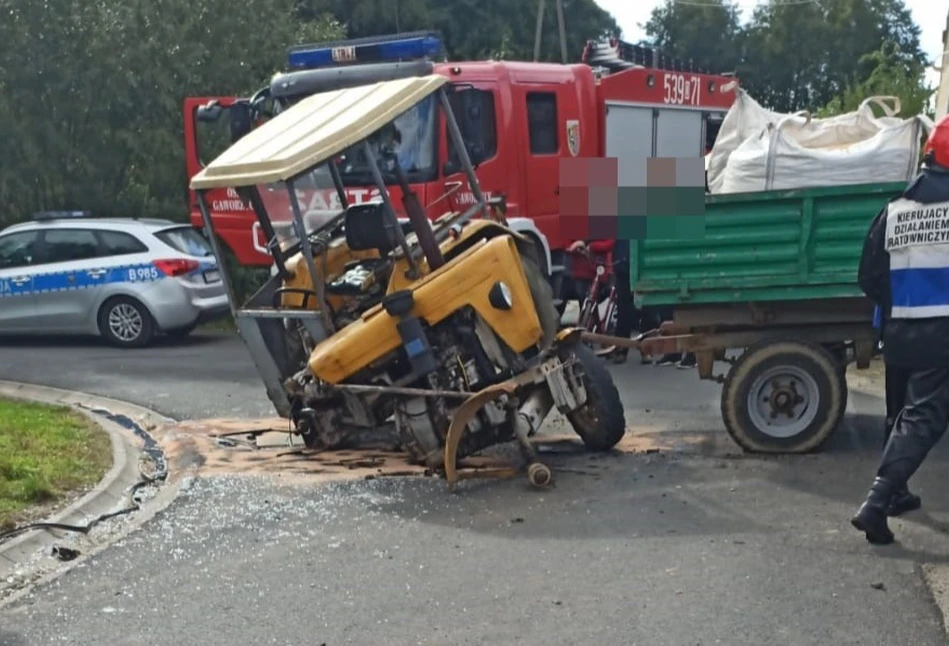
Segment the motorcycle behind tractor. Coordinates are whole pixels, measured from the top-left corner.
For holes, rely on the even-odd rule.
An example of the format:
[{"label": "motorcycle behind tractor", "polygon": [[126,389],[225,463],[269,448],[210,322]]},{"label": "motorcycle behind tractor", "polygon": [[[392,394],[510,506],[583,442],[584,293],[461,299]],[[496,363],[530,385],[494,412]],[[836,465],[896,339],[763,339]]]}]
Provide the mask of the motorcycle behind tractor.
[{"label": "motorcycle behind tractor", "polygon": [[[549,284],[543,276],[534,243],[506,226],[503,201],[484,199],[449,98],[450,93],[469,91],[433,74],[311,95],[239,139],[191,180],[216,254],[221,256],[207,202],[207,190],[229,188],[253,208],[277,268],[273,276],[245,302],[236,301],[231,275],[224,276],[239,333],[255,363],[275,408],[311,451],[333,450],[352,442],[361,432],[389,428],[413,459],[445,477],[452,490],[460,478],[520,472],[516,465],[495,470],[461,469],[458,461],[496,445],[514,442],[521,450],[530,484],[544,487],[552,481],[551,469],[539,461],[531,439],[556,407],[591,451],[607,451],[616,445],[625,433],[624,409],[610,374],[574,328],[561,329]],[[431,221],[410,188],[392,121],[422,102],[440,112],[476,203]],[[319,222],[304,219],[296,192],[305,185],[327,181],[340,197],[341,212]],[[381,197],[368,203],[349,204],[337,165],[343,158],[363,162]],[[401,210],[389,200],[387,186],[401,187]]]}]

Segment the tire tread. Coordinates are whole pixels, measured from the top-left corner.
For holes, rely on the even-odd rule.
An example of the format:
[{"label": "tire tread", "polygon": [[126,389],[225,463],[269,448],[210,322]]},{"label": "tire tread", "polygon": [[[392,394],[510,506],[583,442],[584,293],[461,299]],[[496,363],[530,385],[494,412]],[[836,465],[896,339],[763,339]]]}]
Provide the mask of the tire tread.
[{"label": "tire tread", "polygon": [[578,344],[570,350],[580,362],[584,373],[584,386],[597,409],[598,423],[597,427],[591,430],[583,426],[573,413],[568,416],[569,421],[587,448],[593,451],[604,452],[613,448],[623,437],[626,431],[625,411],[616,385],[604,362],[600,360],[590,348],[585,345]]},{"label": "tire tread", "polygon": [[[727,431],[734,441],[746,451],[754,453],[804,453],[812,451],[821,445],[839,424],[846,410],[847,391],[845,379],[841,379],[838,363],[823,347],[806,341],[788,340],[764,340],[747,348],[727,374],[721,396],[721,415]],[[751,378],[755,369],[774,357],[789,354],[806,357],[822,368],[829,385],[828,395],[831,414],[819,426],[815,432],[806,432],[806,438],[797,443],[765,444],[750,435],[743,425],[741,410],[747,403],[747,396],[741,397],[742,386]]]}]

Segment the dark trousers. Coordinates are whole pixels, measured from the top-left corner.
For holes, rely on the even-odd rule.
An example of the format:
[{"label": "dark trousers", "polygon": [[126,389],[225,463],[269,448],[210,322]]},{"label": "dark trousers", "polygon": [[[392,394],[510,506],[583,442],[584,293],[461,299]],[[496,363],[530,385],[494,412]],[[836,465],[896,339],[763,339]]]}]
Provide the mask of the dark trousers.
[{"label": "dark trousers", "polygon": [[[889,481],[895,490],[904,490],[910,477],[914,474],[931,450],[944,434],[949,424],[949,365],[936,368],[906,371],[906,386],[902,410],[896,412],[895,420],[883,453],[877,475]],[[894,405],[888,395],[888,414],[892,413]],[[899,376],[895,371],[892,377],[895,386],[900,382]],[[897,387],[893,395],[893,402],[897,401]]]},{"label": "dark trousers", "polygon": [[665,321],[671,321],[673,317],[673,309],[668,307],[653,307],[641,310],[642,325],[644,330],[649,330],[658,328],[661,323]]},{"label": "dark trousers", "polygon": [[630,271],[628,259],[615,265],[614,274],[616,293],[617,322],[614,334],[619,337],[626,338],[630,337],[633,329],[635,312],[634,308],[630,282]]},{"label": "dark trousers", "polygon": [[885,391],[886,413],[886,425],[883,442],[885,448],[888,441],[898,414],[903,409],[911,370],[906,368],[886,364],[885,369]]}]

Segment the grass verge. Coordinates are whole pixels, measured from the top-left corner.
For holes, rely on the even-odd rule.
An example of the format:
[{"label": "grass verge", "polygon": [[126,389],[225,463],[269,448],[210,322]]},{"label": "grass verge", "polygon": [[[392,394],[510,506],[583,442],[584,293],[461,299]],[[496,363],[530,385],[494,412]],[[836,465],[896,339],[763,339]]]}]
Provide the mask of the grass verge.
[{"label": "grass verge", "polygon": [[112,465],[111,444],[108,435],[92,421],[68,407],[58,407],[12,399],[0,398],[0,530],[11,528],[16,524],[35,517],[70,494],[87,488],[97,483]]}]

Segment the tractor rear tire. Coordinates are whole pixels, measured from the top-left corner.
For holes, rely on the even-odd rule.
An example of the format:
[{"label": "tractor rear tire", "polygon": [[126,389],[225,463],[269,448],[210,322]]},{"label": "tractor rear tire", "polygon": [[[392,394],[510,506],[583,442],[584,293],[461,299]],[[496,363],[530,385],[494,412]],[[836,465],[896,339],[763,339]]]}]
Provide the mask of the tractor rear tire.
[{"label": "tractor rear tire", "polygon": [[587,448],[593,451],[604,452],[613,448],[624,436],[626,428],[624,407],[612,377],[605,365],[595,354],[593,350],[585,345],[577,344],[567,351],[578,360],[588,401],[577,410],[567,415],[569,421]]}]

